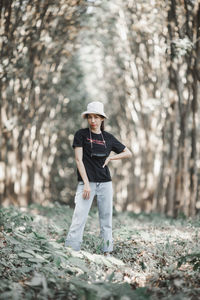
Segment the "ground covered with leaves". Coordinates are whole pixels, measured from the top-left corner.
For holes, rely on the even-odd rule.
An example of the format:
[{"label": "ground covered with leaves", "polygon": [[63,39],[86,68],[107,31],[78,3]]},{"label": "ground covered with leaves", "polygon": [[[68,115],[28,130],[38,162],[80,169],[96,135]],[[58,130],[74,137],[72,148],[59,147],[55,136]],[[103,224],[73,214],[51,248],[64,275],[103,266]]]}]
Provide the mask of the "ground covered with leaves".
[{"label": "ground covered with leaves", "polygon": [[62,206],[56,203],[45,207],[34,204],[26,208],[1,208],[0,217],[0,299],[101,299],[117,299],[126,300],[131,299],[144,300],[171,299],[180,300],[189,299],[193,300],[200,299],[200,217],[189,219],[179,218],[175,219],[153,214],[149,215],[128,213],[120,213],[114,212],[113,221],[113,232],[115,247],[111,257],[104,257],[101,253],[101,240],[99,236],[98,210],[94,206],[88,218],[84,234],[84,241],[80,253],[64,247],[64,243],[67,231],[70,225],[73,211],[69,206]]}]

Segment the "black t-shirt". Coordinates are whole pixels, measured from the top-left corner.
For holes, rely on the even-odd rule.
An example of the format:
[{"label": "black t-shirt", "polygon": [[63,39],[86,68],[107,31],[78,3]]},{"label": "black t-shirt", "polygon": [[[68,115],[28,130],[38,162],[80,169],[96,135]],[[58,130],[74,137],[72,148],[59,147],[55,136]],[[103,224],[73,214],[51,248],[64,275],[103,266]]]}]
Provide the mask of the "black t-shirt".
[{"label": "black t-shirt", "polygon": [[[92,182],[106,182],[111,181],[110,170],[109,172],[108,166],[102,167],[106,159],[106,157],[91,157],[91,152],[100,153],[106,153],[107,157],[108,157],[111,151],[113,151],[117,154],[121,152],[125,149],[125,145],[121,143],[111,134],[105,131],[101,132],[103,133],[103,139],[101,134],[96,134],[91,131],[91,140],[90,137],[90,133],[89,128],[84,128],[86,129],[81,129],[76,132],[74,138],[73,144],[73,148],[78,147],[83,147],[83,161],[89,181]],[[78,170],[77,171],[78,177],[78,181],[83,181]],[[92,142],[92,147],[91,145]]]}]

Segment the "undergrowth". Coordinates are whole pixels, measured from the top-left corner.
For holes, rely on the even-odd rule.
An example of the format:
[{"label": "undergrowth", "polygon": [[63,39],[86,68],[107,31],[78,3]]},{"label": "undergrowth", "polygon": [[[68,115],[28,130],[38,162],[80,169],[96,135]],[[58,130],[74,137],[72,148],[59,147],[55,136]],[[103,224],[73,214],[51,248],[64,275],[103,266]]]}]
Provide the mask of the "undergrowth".
[{"label": "undergrowth", "polygon": [[65,238],[71,222],[73,210],[66,206],[55,203],[47,207],[34,204],[26,208],[19,208],[13,207],[1,208],[0,215],[0,299],[109,299],[133,299],[142,300],[173,299],[180,300],[189,299],[193,300],[200,299],[200,248],[199,235],[200,219],[198,218],[192,220],[180,217],[176,220],[155,214],[114,213],[113,224],[114,250],[111,257],[104,257],[101,252],[102,241],[99,237],[99,226],[97,209],[94,207],[91,211],[85,229],[82,249],[79,253],[64,247]]}]

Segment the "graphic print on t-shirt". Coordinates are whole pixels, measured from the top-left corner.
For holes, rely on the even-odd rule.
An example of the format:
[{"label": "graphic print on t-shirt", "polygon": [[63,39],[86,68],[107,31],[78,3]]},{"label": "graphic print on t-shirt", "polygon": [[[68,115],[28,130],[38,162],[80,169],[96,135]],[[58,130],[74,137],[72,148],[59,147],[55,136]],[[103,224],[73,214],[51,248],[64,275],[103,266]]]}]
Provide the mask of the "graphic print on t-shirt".
[{"label": "graphic print on t-shirt", "polygon": [[102,145],[105,145],[105,141],[97,140],[91,139],[87,137],[87,140],[91,143]]}]

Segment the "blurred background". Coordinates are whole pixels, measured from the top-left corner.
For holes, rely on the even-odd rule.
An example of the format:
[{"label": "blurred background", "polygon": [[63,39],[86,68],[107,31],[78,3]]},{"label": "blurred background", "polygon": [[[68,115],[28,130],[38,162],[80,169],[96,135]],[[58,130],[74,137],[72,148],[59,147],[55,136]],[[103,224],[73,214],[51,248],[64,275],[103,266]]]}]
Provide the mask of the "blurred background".
[{"label": "blurred background", "polygon": [[137,212],[158,212],[175,217],[179,215],[194,216],[200,209],[199,189],[200,175],[200,113],[199,109],[200,91],[200,5],[198,0],[171,0],[167,1],[153,0],[89,0],[1,0],[0,7],[0,98],[0,202],[2,206],[15,205],[23,206],[33,203],[47,204],[55,201],[72,205],[77,182],[74,155],[72,147],[73,135],[79,128],[88,126],[80,116],[90,101],[100,101],[104,103],[106,112],[109,116],[105,129],[114,135],[132,151],[133,155],[131,159],[113,162],[110,166],[114,188],[114,206],[117,211],[127,210]]}]

